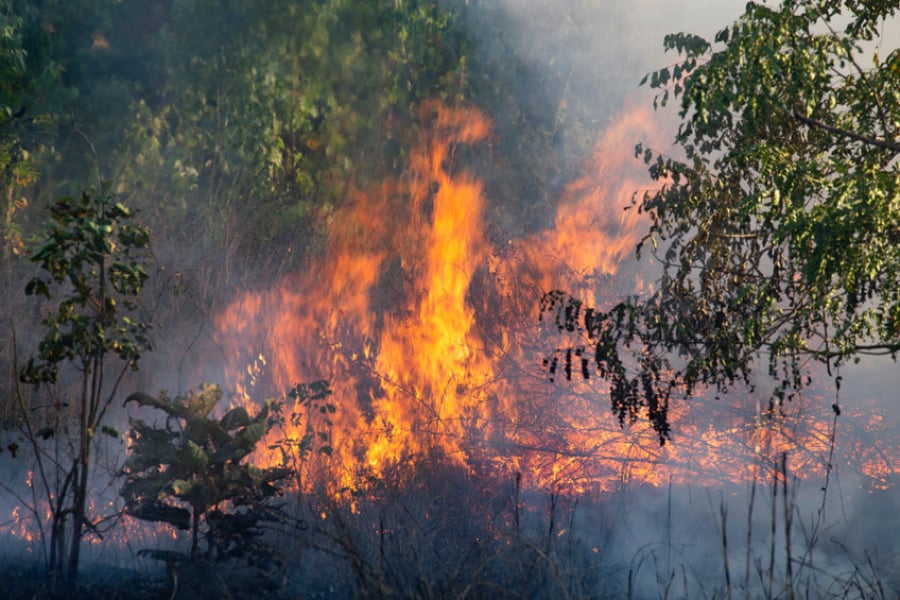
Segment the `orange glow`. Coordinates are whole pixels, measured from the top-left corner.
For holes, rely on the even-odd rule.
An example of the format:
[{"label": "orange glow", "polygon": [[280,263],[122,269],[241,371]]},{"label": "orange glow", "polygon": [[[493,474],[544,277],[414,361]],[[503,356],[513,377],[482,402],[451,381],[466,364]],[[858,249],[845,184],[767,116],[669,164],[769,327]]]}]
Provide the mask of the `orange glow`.
[{"label": "orange glow", "polygon": [[595,147],[586,174],[567,186],[557,208],[555,226],[540,236],[522,241],[519,246],[533,272],[539,274],[539,281],[544,289],[553,289],[565,285],[577,285],[587,277],[618,274],[622,264],[632,256],[636,245],[647,226],[636,207],[632,207],[633,196],[647,189],[650,183],[643,163],[633,157],[632,147],[639,141],[655,140],[659,136],[648,128],[654,121],[652,112],[648,108],[641,107],[625,112],[609,125]]},{"label": "orange glow", "polygon": [[[490,122],[477,110],[427,103],[422,109],[418,144],[410,152],[408,169],[395,179],[350,194],[342,206],[327,217],[328,241],[321,256],[305,270],[280,279],[271,289],[244,293],[216,318],[217,340],[226,353],[228,385],[237,403],[260,401],[262,395],[280,395],[297,383],[326,378],[332,383],[334,410],[287,404],[296,415],[285,431],[273,431],[254,459],[263,464],[289,463],[297,472],[297,486],[332,490],[361,489],[395,465],[411,466],[435,454],[472,471],[488,469],[502,476],[521,472],[524,486],[606,491],[631,482],[660,486],[672,482],[703,484],[744,481],[777,464],[779,454],[790,451],[792,472],[802,477],[824,475],[828,467],[831,410],[823,399],[792,403],[776,418],[760,417],[750,398],[703,399],[679,406],[671,414],[676,440],[661,448],[653,431],[643,421],[623,429],[611,415],[602,382],[594,380],[550,384],[540,369],[542,355],[558,341],[556,330],[538,322],[538,300],[545,291],[564,288],[601,307],[640,286],[635,267],[623,268],[647,225],[636,209],[628,210],[634,193],[648,187],[644,166],[630,152],[640,139],[657,146],[652,113],[642,108],[626,112],[605,130],[582,177],[565,187],[552,227],[498,250],[485,237],[488,199],[477,177],[453,160],[459,147],[484,145],[492,136]],[[890,480],[900,464],[891,453],[860,452],[853,461],[877,485]],[[298,450],[309,432],[315,440],[309,452]]]},{"label": "orange glow", "polygon": [[[338,210],[325,216],[329,239],[308,269],[282,278],[270,288],[241,294],[216,318],[217,341],[225,353],[228,384],[234,403],[253,404],[267,395],[280,396],[299,382],[329,379],[334,409],[286,401],[286,431],[271,431],[253,458],[258,464],[292,466],[298,488],[324,490],[353,502],[343,491],[365,491],[371,482],[394,476],[436,457],[497,481],[518,481],[525,487],[571,492],[612,491],[628,485],[666,486],[670,483],[703,486],[774,480],[782,453],[788,452],[791,476],[820,480],[833,469],[863,475],[868,489],[886,489],[895,483],[900,465],[900,427],[871,403],[844,407],[835,432],[838,452],[831,454],[834,416],[828,400],[816,396],[785,405],[784,414],[766,415],[753,398],[736,395],[719,400],[703,397],[680,403],[670,412],[674,440],[662,447],[645,420],[622,428],[611,413],[603,382],[596,379],[549,382],[540,361],[560,340],[555,327],[538,320],[538,301],[544,292],[562,288],[601,308],[639,286],[639,272],[627,261],[646,225],[631,204],[632,195],[646,187],[643,165],[629,151],[639,139],[663,147],[654,137],[653,115],[643,108],[627,112],[606,128],[580,178],[564,187],[554,222],[545,230],[496,248],[484,236],[490,199],[476,176],[455,162],[458,148],[485,145],[492,136],[490,122],[477,110],[430,104],[423,106],[418,144],[410,150],[408,169],[399,177],[351,194]],[[39,550],[52,515],[45,500],[34,509],[16,506],[0,527],[11,538]],[[171,527],[125,519],[105,536],[118,547],[151,547],[187,536]],[[90,513],[115,514],[117,505],[91,506]],[[312,446],[302,449],[311,431]]]}]

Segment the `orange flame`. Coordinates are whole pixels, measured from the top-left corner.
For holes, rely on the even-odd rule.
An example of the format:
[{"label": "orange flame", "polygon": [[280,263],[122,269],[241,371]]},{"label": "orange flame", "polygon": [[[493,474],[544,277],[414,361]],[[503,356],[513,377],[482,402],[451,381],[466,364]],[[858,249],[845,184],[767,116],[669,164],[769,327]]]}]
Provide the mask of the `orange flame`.
[{"label": "orange flame", "polygon": [[[503,477],[520,475],[525,486],[607,491],[632,483],[660,486],[671,483],[706,485],[777,478],[779,455],[790,453],[791,474],[818,479],[839,468],[866,475],[870,490],[892,486],[900,466],[898,426],[870,404],[844,410],[836,431],[830,404],[821,397],[795,401],[779,413],[767,416],[752,398],[700,399],[678,405],[671,415],[675,441],[662,447],[645,421],[621,428],[609,410],[602,382],[577,380],[562,385],[549,383],[539,367],[544,353],[558,341],[555,327],[545,332],[538,320],[537,305],[543,291],[569,289],[589,303],[602,306],[627,287],[639,287],[636,271],[623,266],[645,227],[636,210],[627,210],[633,193],[645,186],[641,165],[626,151],[638,139],[654,141],[652,114],[644,108],[630,111],[611,123],[597,144],[584,176],[565,187],[552,228],[497,249],[483,236],[487,197],[477,178],[454,162],[456,148],[488,141],[492,131],[488,120],[475,109],[450,108],[434,103],[423,106],[420,140],[410,153],[408,170],[398,178],[352,194],[328,222],[329,241],[310,269],[281,278],[272,289],[241,294],[216,318],[217,338],[227,357],[227,376],[236,402],[249,403],[264,393],[280,395],[297,383],[326,377],[332,384],[334,406],[293,403],[284,430],[271,432],[254,459],[261,464],[291,464],[300,489],[361,490],[396,466],[411,466],[435,454],[462,467]],[[33,552],[40,547],[37,522],[49,523],[52,516],[46,500],[29,509],[14,507],[0,529]],[[179,541],[180,532],[127,520],[112,532],[117,547],[157,546],[165,540]],[[112,503],[90,511],[116,513]],[[832,436],[843,451],[832,453]]]},{"label": "orange flame", "polygon": [[527,239],[520,244],[529,264],[541,275],[540,282],[545,289],[575,284],[594,275],[615,275],[633,252],[645,225],[636,209],[630,210],[633,196],[649,184],[642,164],[632,158],[629,151],[637,141],[657,138],[647,127],[654,121],[650,109],[639,107],[624,113],[609,125],[595,147],[587,174],[568,185],[558,206],[555,227],[534,239]]},{"label": "orange flame", "polygon": [[[255,459],[267,465],[288,461],[296,469],[298,486],[359,489],[393,465],[410,464],[435,453],[467,468],[522,473],[530,485],[607,489],[632,481],[661,485],[671,481],[709,482],[746,480],[756,476],[759,466],[775,466],[780,452],[792,451],[792,470],[818,476],[829,470],[830,415],[825,402],[794,403],[788,414],[769,419],[736,398],[732,402],[705,400],[679,407],[672,416],[676,442],[660,448],[654,433],[642,422],[623,429],[609,413],[602,385],[593,380],[573,382],[564,390],[548,382],[539,371],[540,359],[557,333],[541,331],[536,304],[542,293],[555,288],[573,290],[591,304],[602,305],[624,288],[640,286],[636,275],[623,273],[623,266],[645,227],[637,210],[627,210],[634,192],[645,186],[642,167],[627,151],[636,140],[653,140],[651,112],[632,109],[609,126],[597,145],[586,175],[566,187],[552,228],[497,250],[484,238],[485,191],[477,178],[454,162],[457,147],[482,143],[492,134],[489,122],[480,111],[428,103],[422,108],[421,139],[411,152],[406,173],[371,189],[354,192],[328,222],[329,239],[322,256],[307,271],[284,277],[272,289],[241,294],[216,320],[218,341],[226,352],[229,382],[238,402],[247,402],[261,391],[279,394],[297,383],[326,377],[332,382],[334,408],[294,405],[284,431],[272,432]],[[897,458],[858,462],[885,482],[898,466]]]}]

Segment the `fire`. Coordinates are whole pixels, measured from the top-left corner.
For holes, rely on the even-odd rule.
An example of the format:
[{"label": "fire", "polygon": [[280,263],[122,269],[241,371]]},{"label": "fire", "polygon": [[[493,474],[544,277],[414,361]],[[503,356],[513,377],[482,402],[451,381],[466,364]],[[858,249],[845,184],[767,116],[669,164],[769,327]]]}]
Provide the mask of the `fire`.
[{"label": "fire", "polygon": [[[465,302],[470,282],[490,253],[481,231],[484,202],[480,182],[464,173],[451,175],[455,144],[477,142],[490,134],[487,120],[476,111],[448,110],[433,104],[422,110],[430,132],[412,155],[409,176],[354,195],[329,226],[332,236],[323,261],[307,273],[289,277],[273,292],[246,294],[217,319],[221,340],[239,365],[250,348],[261,348],[271,367],[269,375],[276,389],[287,389],[295,382],[330,376],[339,405],[327,426],[340,468],[336,474],[344,485],[351,485],[363,470],[379,473],[384,466],[421,453],[439,442],[448,456],[464,461],[466,428],[487,426],[479,412],[482,398],[466,390],[481,388],[492,374],[492,366],[479,350],[473,309]],[[236,389],[248,400],[250,391],[236,378]],[[288,438],[303,438],[303,431],[288,431]],[[272,453],[264,460],[275,460],[278,453]]]},{"label": "fire", "polygon": [[[237,402],[249,403],[265,394],[280,395],[297,383],[323,378],[331,381],[334,407],[289,405],[294,414],[283,432],[273,432],[255,459],[264,464],[284,462],[286,443],[296,450],[311,433],[312,445],[291,455],[299,486],[358,490],[393,466],[412,464],[434,454],[469,469],[521,475],[528,485],[608,490],[631,481],[661,486],[673,481],[701,483],[750,480],[789,450],[793,472],[816,476],[830,469],[831,418],[827,403],[820,399],[792,404],[785,415],[762,416],[749,399],[701,400],[677,408],[672,416],[676,442],[660,448],[655,433],[641,421],[623,430],[610,414],[601,382],[573,381],[564,389],[545,380],[539,363],[557,332],[540,330],[536,306],[543,291],[568,288],[598,306],[640,286],[636,268],[624,266],[645,227],[637,210],[628,210],[633,194],[645,186],[642,166],[628,151],[637,140],[654,140],[652,113],[634,109],[611,123],[597,145],[585,175],[565,188],[553,227],[498,250],[484,237],[487,198],[478,177],[454,160],[459,147],[483,144],[492,136],[489,120],[477,110],[428,103],[422,107],[419,137],[404,174],[369,189],[352,192],[340,210],[327,216],[329,239],[321,256],[305,271],[282,278],[272,289],[244,293],[216,318],[217,340],[227,356],[229,384]],[[877,481],[887,481],[898,467],[898,459],[870,453],[859,463]]]},{"label": "fire", "polygon": [[413,285],[416,297],[402,314],[392,313],[385,316],[374,367],[381,378],[386,393],[372,400],[375,429],[385,434],[374,440],[366,454],[367,465],[377,470],[384,464],[401,460],[404,453],[423,452],[422,442],[427,439],[440,440],[447,455],[462,458],[464,450],[460,443],[465,437],[467,426],[487,427],[480,412],[481,398],[467,389],[483,386],[493,370],[479,349],[473,310],[466,301],[466,295],[475,272],[488,256],[488,248],[481,233],[483,202],[481,184],[465,174],[449,176],[451,143],[441,132],[453,132],[459,143],[475,143],[487,136],[488,126],[483,116],[472,112],[446,111],[437,106],[436,133],[412,159],[413,182],[410,192],[421,233],[417,242],[423,250],[416,257],[413,272],[418,272],[424,285]]},{"label": "fire", "polygon": [[[590,277],[600,275],[616,275],[632,254],[645,226],[637,210],[630,210],[634,195],[647,187],[646,173],[641,163],[632,158],[630,151],[637,141],[651,139],[662,145],[648,126],[654,122],[652,111],[641,106],[625,112],[609,125],[595,147],[587,174],[566,186],[563,196],[558,204],[555,226],[535,239],[522,240],[521,250],[534,273],[539,274],[539,282],[544,289],[554,289],[564,285],[572,286]],[[589,298],[593,304],[599,298]]]}]

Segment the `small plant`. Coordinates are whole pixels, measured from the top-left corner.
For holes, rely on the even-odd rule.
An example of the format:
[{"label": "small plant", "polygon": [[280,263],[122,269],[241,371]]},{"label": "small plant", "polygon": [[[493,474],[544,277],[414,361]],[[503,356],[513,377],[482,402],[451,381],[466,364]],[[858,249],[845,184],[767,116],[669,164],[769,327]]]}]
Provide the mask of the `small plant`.
[{"label": "small plant", "polygon": [[[25,294],[43,299],[50,307],[43,321],[44,334],[36,352],[19,372],[19,380],[49,395],[51,400],[43,404],[47,418],[41,423],[32,416],[39,404],[29,407],[17,387],[18,406],[36,460],[35,476],[46,498],[51,520],[49,568],[58,577],[66,567],[69,580],[76,578],[82,537],[97,527],[88,514],[88,499],[94,447],[98,432],[118,438],[118,432],[102,423],[127,371],[136,369],[143,352],[150,349],[149,324],[136,319],[140,294],[148,276],[144,267],[150,256],[150,230],[130,222],[134,213],[107,192],[63,198],[49,208],[51,222],[40,246],[29,259],[41,269],[27,284]],[[37,513],[37,501],[32,510]]]},{"label": "small plant", "polygon": [[165,561],[172,567],[184,563],[194,569],[228,561],[240,561],[261,572],[281,562],[278,552],[267,543],[262,526],[264,522],[281,522],[285,517],[272,499],[281,494],[280,485],[290,472],[283,468],[259,468],[245,462],[274,422],[278,406],[271,400],[252,418],[244,407],[232,408],[218,420],[210,414],[223,396],[221,389],[213,385],[202,385],[200,390],[185,397],[170,398],[164,394],[157,398],[141,393],[133,394],[125,401],[162,411],[166,416],[164,426],[153,426],[137,418],[130,421],[131,455],[124,464],[125,483],[120,492],[125,501],[125,513],[131,517],[157,523],[166,523],[191,533],[190,553],[159,549],[143,549],[139,554]]},{"label": "small plant", "polygon": [[269,449],[281,451],[283,465],[291,470],[295,478],[298,491],[304,489],[304,476],[311,477],[313,465],[310,459],[314,453],[331,457],[333,450],[331,443],[331,432],[333,425],[331,418],[337,410],[335,405],[327,400],[332,393],[328,380],[318,380],[310,383],[298,383],[286,395],[293,401],[288,415],[280,415],[276,421],[282,432],[282,436],[269,445]]}]

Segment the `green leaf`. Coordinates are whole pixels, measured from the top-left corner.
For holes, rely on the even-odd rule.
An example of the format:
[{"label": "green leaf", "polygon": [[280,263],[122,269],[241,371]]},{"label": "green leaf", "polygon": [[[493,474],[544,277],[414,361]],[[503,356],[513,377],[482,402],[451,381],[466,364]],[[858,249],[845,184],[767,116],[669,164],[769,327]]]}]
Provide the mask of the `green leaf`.
[{"label": "green leaf", "polygon": [[192,472],[201,472],[205,470],[209,464],[210,459],[205,450],[192,440],[186,440],[183,446],[179,450],[176,455],[176,459],[184,466]]},{"label": "green leaf", "polygon": [[258,422],[250,425],[241,433],[241,439],[243,440],[251,447],[257,443],[263,436],[266,430],[266,425],[262,422]]},{"label": "green leaf", "polygon": [[119,431],[112,427],[104,424],[101,428],[102,433],[116,439],[120,439],[120,435],[121,435]]},{"label": "green leaf", "polygon": [[228,431],[247,426],[250,422],[250,418],[245,407],[236,407],[225,414],[221,421],[222,428]]},{"label": "green leaf", "polygon": [[[126,508],[126,512],[129,516],[143,520],[153,522],[163,522],[168,523],[180,529],[185,530],[190,528],[190,511],[183,508],[159,504],[142,504],[132,507]],[[146,552],[163,552],[147,550]]]},{"label": "green leaf", "polygon": [[172,493],[179,498],[186,498],[195,490],[195,484],[190,481],[182,479],[175,479],[171,484]]},{"label": "green leaf", "polygon": [[137,392],[130,395],[126,398],[125,403],[136,402],[139,406],[143,407],[147,406],[159,409],[165,412],[170,416],[184,418],[188,414],[184,407],[179,403],[174,403],[168,399],[159,399],[142,392]]},{"label": "green leaf", "polygon": [[206,417],[221,399],[223,395],[221,388],[216,385],[203,384],[198,392],[191,394],[187,400],[187,409],[190,415],[201,417]]},{"label": "green leaf", "polygon": [[50,295],[49,287],[46,282],[38,278],[34,278],[28,281],[25,292],[28,296],[42,296],[49,299]]}]

